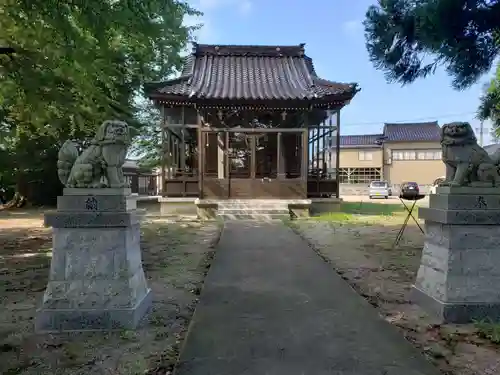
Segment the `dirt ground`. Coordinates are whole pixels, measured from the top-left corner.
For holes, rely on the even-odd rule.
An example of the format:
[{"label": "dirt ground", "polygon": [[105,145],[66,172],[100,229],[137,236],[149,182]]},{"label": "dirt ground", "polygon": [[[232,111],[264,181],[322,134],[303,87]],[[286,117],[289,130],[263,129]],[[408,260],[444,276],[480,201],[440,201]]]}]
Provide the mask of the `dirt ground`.
[{"label": "dirt ground", "polygon": [[142,249],[144,269],[154,296],[153,309],[145,325],[137,331],[124,331],[108,333],[52,334],[37,335],[33,333],[33,320],[36,307],[40,304],[47,280],[51,246],[50,231],[42,226],[40,213],[24,213],[20,211],[17,215],[1,213],[0,218],[0,298],[2,308],[0,312],[0,374],[60,375],[67,374],[169,374],[176,360],[179,348],[199,295],[203,280],[213,255],[212,248],[221,233],[217,223],[203,224],[196,222],[168,222],[164,220],[150,220],[142,225]]},{"label": "dirt ground", "polygon": [[399,246],[392,250],[394,240],[404,218],[401,214],[390,216],[362,216],[341,214],[329,219],[292,222],[292,227],[303,237],[308,240],[317,252],[336,269],[338,273],[374,306],[378,308],[382,317],[402,330],[406,338],[423,351],[446,375],[489,375],[500,374],[500,326],[491,324],[461,325],[441,325],[431,319],[417,306],[409,303],[408,297],[411,286],[415,279],[419,264],[424,237],[415,224],[409,225]]}]

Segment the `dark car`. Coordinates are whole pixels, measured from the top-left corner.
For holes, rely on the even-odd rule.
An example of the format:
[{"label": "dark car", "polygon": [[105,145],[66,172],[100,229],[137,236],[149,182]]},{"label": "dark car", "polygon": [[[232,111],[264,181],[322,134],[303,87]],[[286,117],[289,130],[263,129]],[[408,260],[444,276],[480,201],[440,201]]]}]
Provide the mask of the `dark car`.
[{"label": "dark car", "polygon": [[420,189],[417,183],[415,182],[404,182],[401,186],[400,193],[400,197],[404,198],[409,197],[407,198],[412,198],[418,196],[420,193]]}]

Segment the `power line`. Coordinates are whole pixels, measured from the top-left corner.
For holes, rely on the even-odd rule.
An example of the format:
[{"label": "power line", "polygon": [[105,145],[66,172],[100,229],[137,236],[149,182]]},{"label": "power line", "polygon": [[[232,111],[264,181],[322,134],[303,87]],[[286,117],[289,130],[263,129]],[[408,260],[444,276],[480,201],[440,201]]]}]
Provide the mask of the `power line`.
[{"label": "power line", "polygon": [[381,125],[387,123],[409,123],[421,121],[435,120],[438,118],[442,118],[459,116],[463,116],[472,114],[476,114],[478,112],[472,111],[468,112],[452,114],[438,115],[419,118],[408,119],[404,120],[390,121],[385,120],[383,121],[365,122],[351,123],[341,124],[341,126],[347,126],[351,127],[353,126],[376,125]]}]

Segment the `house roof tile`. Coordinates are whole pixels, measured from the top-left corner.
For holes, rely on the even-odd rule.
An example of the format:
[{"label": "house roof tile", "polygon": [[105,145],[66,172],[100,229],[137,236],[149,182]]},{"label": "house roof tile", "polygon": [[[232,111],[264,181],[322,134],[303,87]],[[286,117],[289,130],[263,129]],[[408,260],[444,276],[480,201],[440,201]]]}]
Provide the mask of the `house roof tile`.
[{"label": "house roof tile", "polygon": [[401,142],[419,141],[440,142],[440,128],[437,121],[433,122],[411,123],[386,123],[384,127],[384,136],[386,137],[386,141]]},{"label": "house roof tile", "polygon": [[375,134],[371,135],[345,135],[340,137],[340,148],[358,148],[377,147],[381,147],[382,143],[379,141],[383,138],[383,134]]}]

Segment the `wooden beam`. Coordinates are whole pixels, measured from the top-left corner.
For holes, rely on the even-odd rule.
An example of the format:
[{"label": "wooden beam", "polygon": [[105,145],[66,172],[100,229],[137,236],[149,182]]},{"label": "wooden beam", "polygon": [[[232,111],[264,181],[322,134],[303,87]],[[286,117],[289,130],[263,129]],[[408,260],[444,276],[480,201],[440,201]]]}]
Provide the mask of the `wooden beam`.
[{"label": "wooden beam", "polygon": [[244,128],[218,128],[204,127],[200,130],[203,132],[224,132],[247,133],[279,133],[277,132],[286,133],[300,133],[304,130],[301,128]]},{"label": "wooden beam", "polygon": [[172,123],[167,125],[168,128],[191,128],[195,129],[199,127],[199,125],[193,124],[184,124],[184,125],[181,123]]}]

